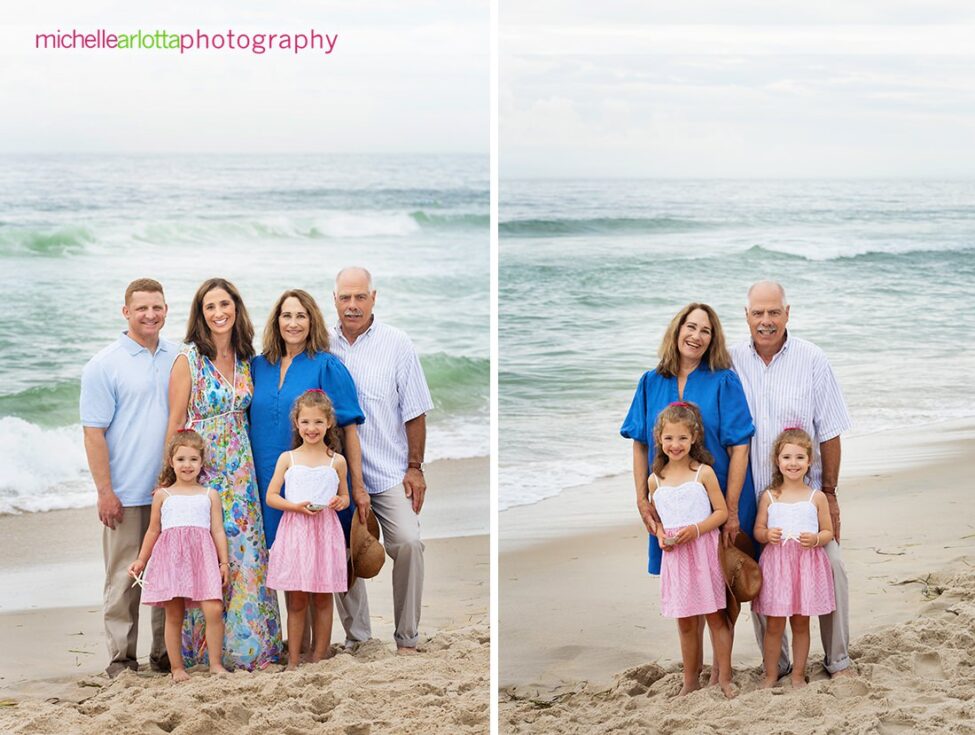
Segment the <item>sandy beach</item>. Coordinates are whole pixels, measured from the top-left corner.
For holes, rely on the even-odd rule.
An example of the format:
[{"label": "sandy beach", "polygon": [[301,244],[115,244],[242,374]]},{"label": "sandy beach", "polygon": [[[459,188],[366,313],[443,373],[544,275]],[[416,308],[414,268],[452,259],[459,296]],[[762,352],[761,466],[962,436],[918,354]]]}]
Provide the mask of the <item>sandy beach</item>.
[{"label": "sandy beach", "polygon": [[[659,582],[646,574],[646,535],[635,511],[631,476],[618,475],[501,514],[500,594],[501,732],[625,732],[651,726],[658,732],[727,732],[747,726],[750,732],[853,732],[876,733],[945,731],[950,723],[974,720],[972,672],[975,665],[975,515],[964,478],[975,457],[975,421],[959,421],[846,439],[841,477],[842,543],[851,586],[852,653],[860,675],[855,679],[829,681],[822,668],[818,621],[813,621],[809,672],[813,684],[800,694],[784,689],[757,692],[760,658],[746,605],[737,624],[733,662],[740,696],[729,704],[709,689],[678,701],[671,699],[679,688],[679,647],[674,622],[659,615]],[[953,728],[958,732],[975,732],[971,724]]]},{"label": "sandy beach", "polygon": [[[486,458],[433,462],[426,473],[430,490],[421,516],[426,540],[426,568],[419,656],[396,656],[392,636],[391,562],[368,584],[374,640],[357,651],[285,675],[277,665],[262,673],[215,677],[202,673],[174,690],[168,678],[144,670],[111,680],[101,674],[106,664],[100,605],[102,579],[101,530],[93,508],[0,517],[0,672],[0,731],[21,733],[101,733],[113,728],[128,732],[264,732],[270,726],[285,732],[483,732],[487,729],[489,692],[489,600],[488,465]],[[140,661],[147,663],[149,639],[147,614],[141,615]],[[333,642],[343,640],[341,624],[335,623]]]}]

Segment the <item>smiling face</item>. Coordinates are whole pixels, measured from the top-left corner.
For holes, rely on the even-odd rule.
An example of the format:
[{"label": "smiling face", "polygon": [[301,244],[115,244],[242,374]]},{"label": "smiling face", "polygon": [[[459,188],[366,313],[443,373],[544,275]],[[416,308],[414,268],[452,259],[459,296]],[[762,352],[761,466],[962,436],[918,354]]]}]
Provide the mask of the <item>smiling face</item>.
[{"label": "smiling face", "polygon": [[278,325],[281,336],[286,345],[294,351],[299,352],[303,350],[310,331],[310,317],[307,310],[298,298],[291,296],[283,301],[278,318]]},{"label": "smiling face", "polygon": [[772,284],[761,283],[754,286],[749,296],[746,315],[754,345],[757,351],[766,354],[775,354],[783,346],[786,336],[786,327],[789,316],[789,307],[785,304],[782,292]]},{"label": "smiling face", "polygon": [[677,347],[681,357],[689,361],[698,362],[702,359],[711,343],[712,337],[712,326],[707,313],[702,309],[695,309],[688,314],[678,332],[677,341]]},{"label": "smiling face", "polygon": [[786,443],[780,447],[777,457],[777,465],[784,478],[791,481],[801,481],[809,470],[811,460],[808,450],[798,444]]},{"label": "smiling face", "polygon": [[202,468],[202,458],[199,451],[195,448],[190,446],[183,445],[175,448],[172,456],[170,462],[178,480],[187,483],[196,483]]},{"label": "smiling face", "polygon": [[222,288],[215,288],[204,294],[202,301],[202,313],[207,325],[213,336],[231,334],[236,318],[236,305],[230,294]]},{"label": "smiling face", "polygon": [[295,420],[297,430],[304,444],[315,444],[323,441],[331,425],[325,412],[320,408],[312,406],[306,406],[301,408]]},{"label": "smiling face", "polygon": [[370,291],[369,279],[365,273],[358,269],[347,269],[337,280],[334,298],[337,313],[343,329],[347,336],[355,337],[365,331],[371,323],[373,310],[376,299],[376,290]]},{"label": "smiling face", "polygon": [[122,313],[128,323],[128,336],[146,348],[158,342],[159,334],[164,325],[168,309],[162,293],[158,292],[134,291],[122,309]]},{"label": "smiling face", "polygon": [[668,422],[663,425],[660,435],[660,444],[662,451],[666,454],[670,461],[676,461],[688,456],[695,439],[693,429],[689,426],[680,422]]}]

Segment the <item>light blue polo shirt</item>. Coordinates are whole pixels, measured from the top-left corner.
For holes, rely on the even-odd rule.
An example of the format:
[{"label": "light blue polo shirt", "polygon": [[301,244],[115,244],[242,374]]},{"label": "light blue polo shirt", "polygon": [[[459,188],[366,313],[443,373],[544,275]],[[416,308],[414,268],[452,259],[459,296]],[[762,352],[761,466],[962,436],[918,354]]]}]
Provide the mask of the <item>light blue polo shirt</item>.
[{"label": "light blue polo shirt", "polygon": [[171,369],[178,352],[177,345],[161,338],[154,355],[123,332],[118,340],[96,354],[85,366],[81,380],[80,413],[83,427],[106,428],[112,486],[122,505],[127,507],[151,504],[153,490],[160,472],[169,413],[168,404],[168,388]]}]

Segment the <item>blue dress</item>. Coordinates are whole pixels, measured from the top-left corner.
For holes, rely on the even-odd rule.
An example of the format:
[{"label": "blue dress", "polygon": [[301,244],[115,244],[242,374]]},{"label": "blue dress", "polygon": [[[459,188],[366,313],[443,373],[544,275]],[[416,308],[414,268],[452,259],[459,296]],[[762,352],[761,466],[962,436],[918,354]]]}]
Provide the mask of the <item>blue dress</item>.
[{"label": "blue dress", "polygon": [[[742,385],[737,375],[730,369],[713,372],[703,363],[688,376],[684,387],[683,400],[695,403],[701,411],[705,433],[705,446],[714,458],[713,468],[723,493],[727,493],[727,480],[730,463],[727,448],[749,443],[755,429]],[[671,403],[679,400],[677,377],[666,378],[654,370],[645,372],[638,385],[629,412],[620,430],[623,437],[644,443],[648,446],[648,462],[652,466],[654,453],[653,428],[658,414]],[[755,542],[752,536],[757,509],[757,504],[749,465],[740,495],[738,512],[741,529]],[[659,575],[662,553],[655,537],[650,536],[648,572]]]},{"label": "blue dress", "polygon": [[[338,425],[342,427],[352,423],[361,424],[365,420],[351,375],[339,359],[330,353],[320,352],[311,358],[302,352],[294,358],[287,371],[284,382],[279,389],[280,364],[273,365],[261,354],[252,359],[251,368],[255,392],[250,407],[250,436],[260,496],[267,548],[272,546],[283,511],[268,507],[266,500],[268,488],[280,454],[293,448],[293,429],[290,418],[293,403],[304,392],[311,389],[322,389],[333,403]],[[351,507],[339,515],[351,521]]]}]

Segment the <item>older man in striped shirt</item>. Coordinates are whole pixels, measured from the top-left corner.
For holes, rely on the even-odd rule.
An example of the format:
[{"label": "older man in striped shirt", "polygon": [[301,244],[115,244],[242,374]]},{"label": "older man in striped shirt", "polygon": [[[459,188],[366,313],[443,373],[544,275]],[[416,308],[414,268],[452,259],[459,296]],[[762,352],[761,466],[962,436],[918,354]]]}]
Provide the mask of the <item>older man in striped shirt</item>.
[{"label": "older man in striped shirt", "polygon": [[[376,319],[372,312],[377,298],[370,273],[362,267],[344,268],[336,277],[334,299],[339,321],[331,331],[330,350],[341,359],[353,377],[366,420],[358,429],[362,453],[363,477],[367,492],[353,496],[362,521],[370,505],[381,525],[386,550],[393,560],[394,636],[399,653],[416,652],[421,605],[424,565],[419,519],[427,488],[422,469],[426,434],[424,414],[434,406],[415,348],[405,333]],[[347,645],[367,640],[372,636],[364,581],[358,578],[347,593],[336,595],[336,606],[347,635]]]},{"label": "older man in striped shirt", "polygon": [[[801,426],[811,437],[817,450],[809,471],[809,483],[813,488],[822,490],[828,501],[835,539],[824,548],[832,565],[837,609],[829,615],[820,616],[820,630],[825,653],[825,667],[833,677],[852,673],[849,652],[848,580],[840,552],[840,516],[836,493],[841,454],[840,435],[852,426],[840,387],[824,352],[813,344],[787,332],[789,311],[784,288],[776,282],[762,281],[752,285],[748,292],[746,315],[752,339],[733,347],[731,351],[734,368],[741,380],[756,429],[751,441],[751,469],[756,493],[760,494],[771,482],[773,463],[771,453],[774,440],[786,426]],[[784,635],[778,671],[783,675],[790,670],[788,638]],[[760,649],[764,640],[765,616],[753,613],[752,617]]]}]

